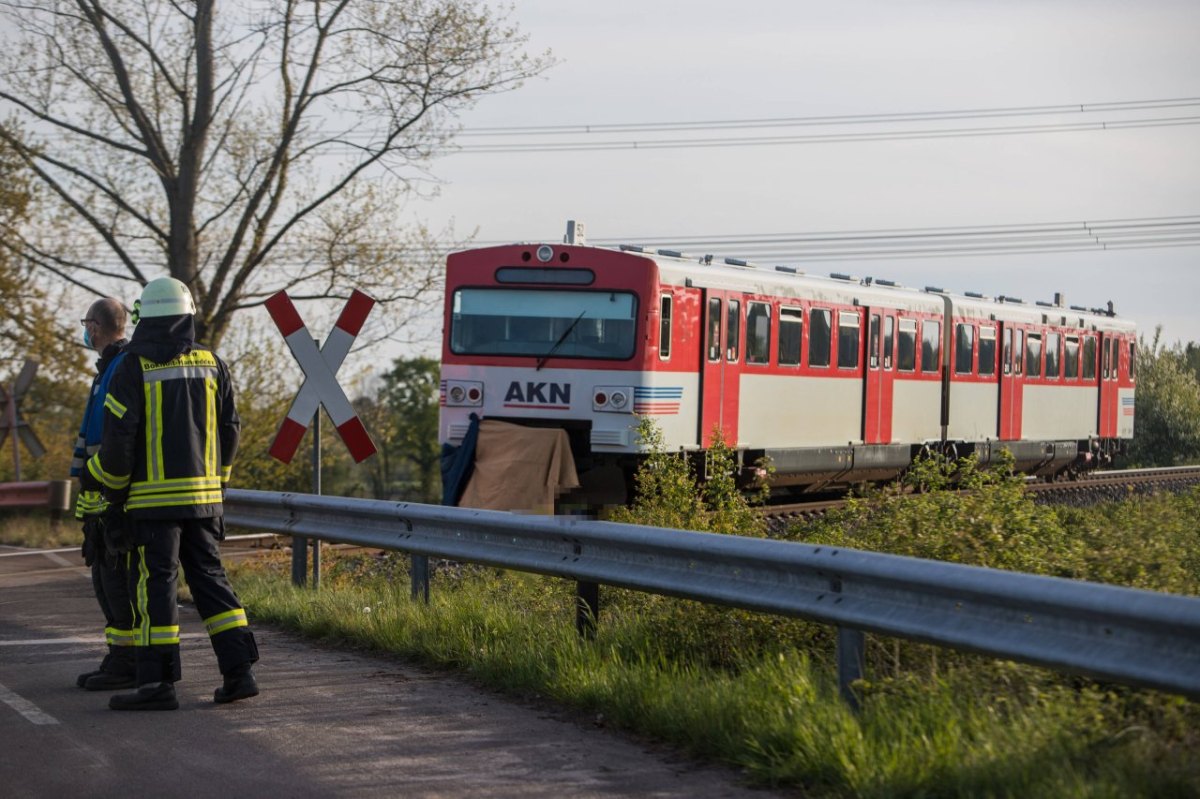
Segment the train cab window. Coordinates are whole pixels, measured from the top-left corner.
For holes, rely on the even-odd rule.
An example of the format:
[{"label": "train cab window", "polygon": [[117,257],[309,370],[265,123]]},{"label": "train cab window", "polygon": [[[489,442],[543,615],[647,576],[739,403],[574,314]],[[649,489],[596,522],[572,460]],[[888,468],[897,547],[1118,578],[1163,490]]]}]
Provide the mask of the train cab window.
[{"label": "train cab window", "polygon": [[980,376],[990,376],[995,374],[996,368],[996,328],[991,326],[980,326],[979,335],[978,372]]},{"label": "train cab window", "polygon": [[828,367],[830,363],[832,346],[831,347],[832,330],[831,319],[832,313],[829,309],[811,308],[810,312],[809,343],[809,367]]},{"label": "train cab window", "polygon": [[726,360],[731,363],[737,362],[739,358],[740,334],[740,319],[741,309],[739,300],[729,299],[727,303],[726,344]]},{"label": "train cab window", "polygon": [[1136,342],[1130,340],[1129,345],[1129,376],[1130,380],[1134,380],[1136,376]]},{"label": "train cab window", "polygon": [[927,320],[922,323],[921,370],[925,373],[935,373],[939,371],[940,365],[941,333],[941,322]]},{"label": "train cab window", "polygon": [[1027,373],[1029,377],[1036,378],[1041,377],[1042,337],[1041,333],[1030,333],[1026,336],[1025,351],[1025,360],[1027,368]]},{"label": "train cab window", "polygon": [[659,341],[659,358],[665,360],[669,359],[671,354],[672,332],[672,295],[660,295]]},{"label": "train cab window", "polygon": [[797,308],[781,307],[780,311],[778,345],[778,364],[782,366],[798,366],[801,361],[801,350],[803,326],[803,309]]},{"label": "train cab window", "polygon": [[880,340],[880,316],[877,314],[870,314],[868,345],[868,364],[871,369],[878,369],[880,360],[879,358]]},{"label": "train cab window", "polygon": [[748,302],[746,327],[747,337],[747,363],[768,364],[770,358],[771,308],[769,304],[761,302]]},{"label": "train cab window", "polygon": [[960,374],[971,374],[973,370],[974,350],[974,336],[975,330],[974,325],[960,323],[956,325],[955,344],[955,373]]},{"label": "train cab window", "polygon": [[1045,377],[1048,378],[1058,379],[1060,375],[1060,334],[1056,333],[1048,333],[1046,337],[1045,358]]},{"label": "train cab window", "polygon": [[707,326],[707,357],[710,362],[721,361],[721,300],[717,298],[709,298],[708,303]]},{"label": "train cab window", "polygon": [[839,315],[838,346],[838,368],[856,368],[859,364],[860,330],[861,324],[860,313],[841,311]]},{"label": "train cab window", "polygon": [[899,335],[897,345],[897,370],[904,372],[914,372],[916,368],[916,355],[917,321],[912,319],[899,319]]},{"label": "train cab window", "polygon": [[1081,363],[1082,371],[1082,376],[1084,380],[1095,380],[1096,376],[1096,363],[1097,353],[1096,340],[1095,336],[1086,336],[1083,341],[1082,350],[1082,359]]},{"label": "train cab window", "polygon": [[1073,380],[1079,378],[1079,358],[1080,354],[1079,339],[1077,336],[1067,336],[1064,340],[1064,349],[1063,368],[1064,378]]},{"label": "train cab window", "polygon": [[890,315],[884,319],[885,327],[883,346],[883,366],[885,370],[892,370],[893,364],[895,318]]}]

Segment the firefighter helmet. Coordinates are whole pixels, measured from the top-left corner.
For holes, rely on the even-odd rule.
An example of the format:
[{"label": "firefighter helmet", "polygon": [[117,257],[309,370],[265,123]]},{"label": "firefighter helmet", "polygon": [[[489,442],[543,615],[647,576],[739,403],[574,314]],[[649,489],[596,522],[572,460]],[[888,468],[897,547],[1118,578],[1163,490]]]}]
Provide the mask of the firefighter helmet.
[{"label": "firefighter helmet", "polygon": [[147,283],[139,300],[135,301],[133,314],[135,323],[141,318],[176,316],[195,313],[194,301],[188,288],[179,280],[169,277],[161,277]]}]

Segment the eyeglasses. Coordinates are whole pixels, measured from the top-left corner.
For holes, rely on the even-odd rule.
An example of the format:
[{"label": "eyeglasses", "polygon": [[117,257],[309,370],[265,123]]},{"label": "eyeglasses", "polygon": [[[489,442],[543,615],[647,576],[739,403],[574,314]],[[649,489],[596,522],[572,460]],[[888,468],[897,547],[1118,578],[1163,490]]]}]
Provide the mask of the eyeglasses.
[{"label": "eyeglasses", "polygon": [[82,326],[85,326],[90,323],[95,323],[98,321],[93,318],[83,318],[79,320]]}]

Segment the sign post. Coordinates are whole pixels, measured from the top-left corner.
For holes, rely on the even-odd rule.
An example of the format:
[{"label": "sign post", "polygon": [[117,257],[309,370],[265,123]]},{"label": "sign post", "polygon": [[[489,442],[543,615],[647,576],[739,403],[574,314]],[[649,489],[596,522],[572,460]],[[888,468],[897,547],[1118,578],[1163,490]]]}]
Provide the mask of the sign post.
[{"label": "sign post", "polygon": [[[305,378],[285,417],[269,450],[271,456],[284,463],[290,463],[311,422],[313,429],[313,477],[314,493],[321,494],[320,408],[324,406],[339,435],[357,464],[378,451],[336,378],[336,374],[376,301],[356,289],[343,308],[333,329],[320,348],[309,332],[286,291],[279,291],[265,302],[266,307],[304,373]],[[293,536],[293,584],[304,585],[307,569],[307,538]],[[314,542],[313,587],[319,587],[320,554],[319,542]]]}]

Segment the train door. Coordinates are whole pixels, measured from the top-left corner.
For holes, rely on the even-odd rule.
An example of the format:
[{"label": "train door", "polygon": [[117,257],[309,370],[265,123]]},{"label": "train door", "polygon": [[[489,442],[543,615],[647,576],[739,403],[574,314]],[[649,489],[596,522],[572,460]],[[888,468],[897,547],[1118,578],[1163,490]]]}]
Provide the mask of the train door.
[{"label": "train door", "polygon": [[1118,379],[1120,351],[1120,339],[1112,334],[1102,334],[1100,346],[1101,356],[1101,364],[1099,372],[1099,406],[1098,435],[1103,438],[1113,438],[1117,436],[1118,391]]},{"label": "train door", "polygon": [[703,447],[711,445],[714,428],[721,430],[727,444],[736,444],[738,428],[737,422],[741,355],[741,333],[742,303],[739,296],[732,292],[706,290],[704,301],[704,349],[702,363],[700,424],[698,439]]},{"label": "train door", "polygon": [[891,444],[892,430],[893,392],[895,369],[896,311],[887,309],[871,309],[869,313],[864,386],[864,406],[863,439],[866,444]]},{"label": "train door", "polygon": [[997,431],[998,439],[1004,441],[1020,440],[1022,432],[1021,428],[1023,391],[1022,389],[1024,338],[1023,330],[1010,323],[1001,322],[1001,358],[999,382],[999,415]]}]

